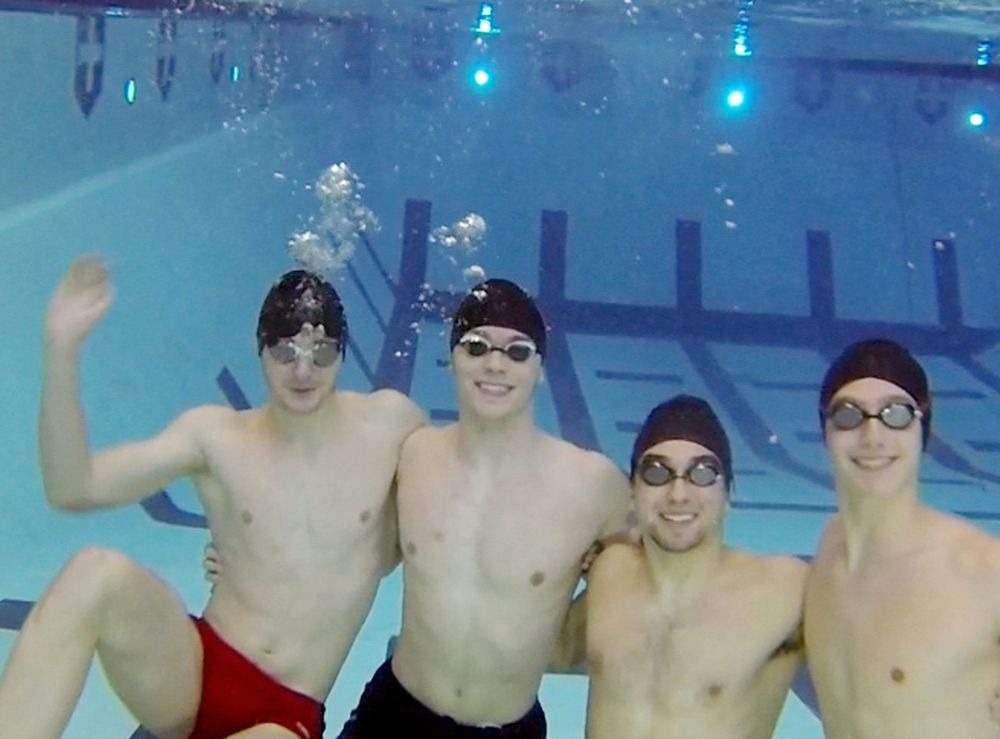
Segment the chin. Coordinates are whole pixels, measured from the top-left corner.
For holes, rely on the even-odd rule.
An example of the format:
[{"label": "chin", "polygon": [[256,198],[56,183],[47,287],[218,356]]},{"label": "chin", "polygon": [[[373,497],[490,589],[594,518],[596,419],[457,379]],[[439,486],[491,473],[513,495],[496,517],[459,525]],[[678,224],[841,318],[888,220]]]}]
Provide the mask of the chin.
[{"label": "chin", "polygon": [[284,405],[287,410],[293,413],[302,414],[308,414],[313,412],[319,408],[326,396],[316,392],[304,396],[290,395],[286,395],[284,399]]},{"label": "chin", "polygon": [[847,477],[851,487],[869,496],[882,497],[890,497],[905,486],[906,480],[901,476],[891,472],[887,474],[859,474],[855,472]]}]

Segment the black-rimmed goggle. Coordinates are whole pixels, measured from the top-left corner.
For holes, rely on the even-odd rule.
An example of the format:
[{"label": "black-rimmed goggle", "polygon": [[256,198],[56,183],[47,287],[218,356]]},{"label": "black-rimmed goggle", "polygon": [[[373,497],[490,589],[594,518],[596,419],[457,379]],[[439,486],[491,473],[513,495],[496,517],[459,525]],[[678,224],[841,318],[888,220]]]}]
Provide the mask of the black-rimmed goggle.
[{"label": "black-rimmed goggle", "polygon": [[637,468],[637,473],[642,481],[651,486],[662,486],[667,485],[679,478],[684,479],[697,487],[708,487],[714,484],[722,475],[718,465],[714,459],[698,459],[682,473],[669,466],[663,458],[651,455],[643,458]]},{"label": "black-rimmed goggle", "polygon": [[827,410],[825,416],[836,429],[845,431],[858,428],[868,419],[877,419],[886,427],[893,430],[903,430],[907,428],[915,421],[923,417],[922,411],[911,404],[900,401],[895,401],[888,403],[874,413],[869,413],[855,404],[847,401],[834,404]]},{"label": "black-rimmed goggle", "polygon": [[515,362],[526,362],[537,350],[536,346],[531,342],[524,340],[517,339],[502,347],[493,344],[483,337],[476,335],[467,335],[458,342],[468,354],[474,357],[484,356],[493,351],[499,351]]},{"label": "black-rimmed goggle", "polygon": [[328,367],[335,363],[340,353],[340,347],[338,342],[333,340],[318,341],[311,349],[304,349],[293,341],[285,339],[267,347],[270,356],[279,364],[291,364],[300,357],[308,357],[316,367]]}]

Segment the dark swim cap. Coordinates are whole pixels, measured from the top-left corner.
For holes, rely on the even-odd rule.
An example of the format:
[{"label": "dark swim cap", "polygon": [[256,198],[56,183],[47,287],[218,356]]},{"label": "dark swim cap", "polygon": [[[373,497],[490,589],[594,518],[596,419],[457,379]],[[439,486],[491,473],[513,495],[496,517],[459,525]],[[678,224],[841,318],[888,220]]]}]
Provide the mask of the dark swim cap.
[{"label": "dark swim cap", "polygon": [[929,388],[927,378],[921,366],[905,347],[893,341],[884,339],[869,339],[849,345],[827,370],[821,389],[819,410],[821,427],[825,434],[825,413],[834,395],[844,386],[853,381],[869,377],[881,379],[896,385],[912,397],[923,414],[923,441],[925,445],[930,431],[931,412]]},{"label": "dark swim cap", "polygon": [[660,404],[650,412],[636,438],[632,452],[630,477],[634,477],[639,461],[648,449],[662,442],[670,440],[686,440],[702,445],[713,453],[721,462],[727,486],[731,484],[733,477],[731,451],[727,435],[718,418],[707,402],[700,398],[682,394]]},{"label": "dark swim cap", "polygon": [[328,338],[337,339],[343,355],[346,347],[348,332],[343,306],[335,289],[318,275],[304,270],[295,270],[285,274],[272,286],[262,305],[257,326],[257,337],[258,353],[262,352],[264,347],[276,344],[279,340],[295,336],[306,322],[316,327],[322,325]]},{"label": "dark swim cap", "polygon": [[473,288],[460,304],[454,315],[450,339],[450,349],[453,350],[460,340],[469,330],[484,326],[494,326],[516,330],[531,338],[543,360],[546,352],[546,327],[540,312],[532,298],[518,285],[508,280],[495,278],[481,283]]}]

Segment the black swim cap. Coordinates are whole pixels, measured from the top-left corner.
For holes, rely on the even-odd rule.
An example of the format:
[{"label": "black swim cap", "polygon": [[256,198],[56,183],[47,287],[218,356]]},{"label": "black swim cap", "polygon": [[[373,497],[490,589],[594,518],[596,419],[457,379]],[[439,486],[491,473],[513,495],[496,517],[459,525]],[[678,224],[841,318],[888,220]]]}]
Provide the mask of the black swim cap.
[{"label": "black swim cap", "polygon": [[453,318],[449,349],[453,350],[460,340],[469,330],[483,326],[494,326],[516,330],[531,338],[544,361],[546,347],[546,327],[540,312],[532,298],[518,285],[508,280],[495,278],[481,283],[473,288],[460,304]]},{"label": "black swim cap", "polygon": [[258,353],[262,352],[264,347],[276,344],[279,340],[295,336],[306,323],[324,327],[326,337],[338,340],[343,355],[346,347],[348,332],[343,306],[335,289],[317,274],[303,270],[295,270],[285,274],[272,286],[262,305],[257,326],[257,337]]},{"label": "black swim cap", "polygon": [[821,389],[819,410],[821,427],[825,434],[825,413],[833,397],[841,387],[853,381],[869,377],[881,379],[896,385],[909,394],[916,402],[923,415],[923,442],[925,446],[930,432],[931,410],[929,388],[927,378],[921,366],[905,347],[893,341],[884,339],[869,339],[849,345],[827,370]]},{"label": "black swim cap", "polygon": [[630,476],[634,478],[637,466],[643,455],[648,449],[662,442],[676,439],[689,441],[702,445],[713,453],[721,462],[727,486],[731,484],[733,477],[731,451],[727,435],[718,418],[707,402],[700,398],[682,394],[660,404],[650,412],[636,438],[632,451]]}]

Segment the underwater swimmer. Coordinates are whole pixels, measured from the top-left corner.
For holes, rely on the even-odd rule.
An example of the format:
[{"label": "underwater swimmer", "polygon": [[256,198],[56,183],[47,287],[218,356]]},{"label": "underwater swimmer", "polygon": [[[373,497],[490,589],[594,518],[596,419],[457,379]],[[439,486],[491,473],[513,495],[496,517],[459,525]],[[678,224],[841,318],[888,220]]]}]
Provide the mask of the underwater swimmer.
[{"label": "underwater swimmer", "polygon": [[609,459],[543,433],[533,422],[533,399],[546,349],[546,329],[539,310],[522,289],[506,280],[490,280],[472,289],[454,315],[450,341],[460,420],[445,427],[419,429],[405,441],[398,471],[400,540],[404,559],[403,625],[392,656],[374,675],[341,735],[342,739],[379,739],[383,737],[520,737],[531,739],[545,737],[545,719],[536,695],[581,571],[581,558],[596,539],[623,527],[628,493],[626,478]]},{"label": "underwater swimmer", "polygon": [[682,394],[657,406],[648,416],[635,441],[631,461],[632,488],[638,521],[638,541],[610,544],[596,559],[589,573],[587,590],[574,601],[556,653],[553,671],[589,672],[590,680],[586,736],[590,739],[645,737],[649,739],[769,739],[773,732],[791,683],[802,661],[801,637],[802,599],[807,566],[798,558],[756,555],[731,549],[723,543],[723,526],[733,475],[730,447],[725,430],[706,401]]},{"label": "underwater swimmer", "polygon": [[0,682],[0,735],[5,739],[57,739],[67,724],[95,653],[99,656],[111,686],[143,726],[160,738],[320,739],[323,729],[323,705],[383,577],[398,561],[394,500],[389,493],[403,439],[422,423],[423,416],[406,397],[389,390],[362,395],[336,389],[348,330],[340,300],[331,286],[310,272],[290,272],[272,287],[261,309],[256,340],[270,399],[260,408],[246,411],[207,405],[184,413],[157,436],[91,454],[78,392],[79,350],[112,302],[105,264],[90,256],[75,262],[53,295],[46,320],[46,350],[40,425],[41,461],[46,498],[56,508],[79,511],[136,502],[183,475],[195,482],[223,566],[202,619],[190,619],[178,595],[152,573],[119,553],[91,548],[71,559],[27,618]]},{"label": "underwater swimmer", "polygon": [[931,397],[924,370],[905,348],[891,341],[869,340],[851,346],[830,366],[823,381],[819,410],[826,445],[831,458],[839,510],[825,528],[807,585],[805,605],[806,648],[826,736],[832,739],[996,739],[1000,732],[989,705],[1000,678],[1000,541],[966,522],[929,507],[920,501],[918,478],[920,459],[930,431]]}]

